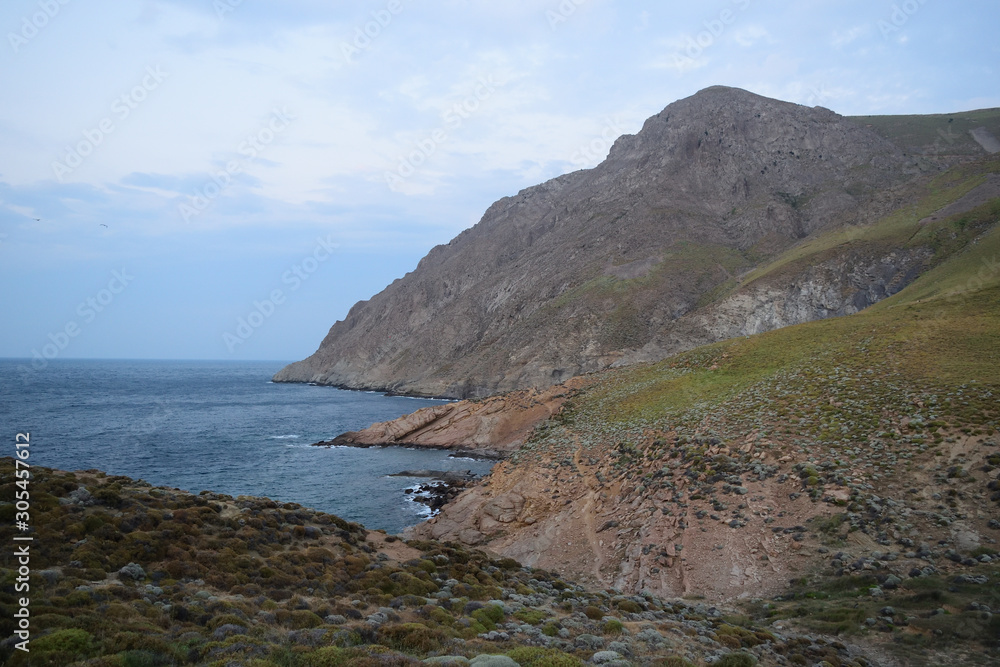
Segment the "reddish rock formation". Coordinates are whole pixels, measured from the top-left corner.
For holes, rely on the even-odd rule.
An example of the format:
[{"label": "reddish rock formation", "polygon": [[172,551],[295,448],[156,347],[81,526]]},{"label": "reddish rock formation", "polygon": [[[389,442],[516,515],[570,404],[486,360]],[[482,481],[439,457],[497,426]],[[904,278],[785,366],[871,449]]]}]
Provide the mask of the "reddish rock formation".
[{"label": "reddish rock formation", "polygon": [[520,447],[538,423],[557,413],[567,398],[578,388],[586,384],[586,378],[578,378],[543,391],[523,390],[475,401],[467,400],[422,409],[394,420],[376,423],[364,430],[345,433],[329,441],[314,443],[318,446],[368,446],[399,445],[427,447],[462,451],[479,456],[499,458]]}]

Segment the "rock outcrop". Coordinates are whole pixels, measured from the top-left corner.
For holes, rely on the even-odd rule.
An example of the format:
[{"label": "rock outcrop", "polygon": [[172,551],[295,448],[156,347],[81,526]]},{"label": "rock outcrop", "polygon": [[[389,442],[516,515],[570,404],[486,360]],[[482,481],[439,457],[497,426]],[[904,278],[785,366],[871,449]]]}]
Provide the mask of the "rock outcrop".
[{"label": "rock outcrop", "polygon": [[344,433],[331,440],[314,443],[318,446],[355,446],[360,447],[398,445],[454,450],[486,458],[500,458],[520,448],[537,424],[557,413],[569,396],[586,383],[586,378],[575,378],[562,385],[551,387],[545,391],[523,390],[479,400],[467,400],[424,408],[394,420],[376,423],[360,431]]},{"label": "rock outcrop", "polygon": [[437,396],[479,397],[517,389],[549,387],[576,375],[636,359],[655,358],[712,340],[855,311],[897,289],[912,277],[920,256],[831,257],[829,263],[779,284],[757,281],[751,291],[739,291],[739,280],[797,243],[823,230],[869,224],[902,203],[904,185],[922,173],[919,161],[871,129],[820,107],[810,108],[765,98],[738,89],[713,87],[671,105],[647,121],[639,134],[619,137],[605,161],[593,169],[570,173],[495,202],[477,225],[429,253],[414,271],[350,310],[346,318],[333,326],[315,354],[280,371],[274,379]]}]

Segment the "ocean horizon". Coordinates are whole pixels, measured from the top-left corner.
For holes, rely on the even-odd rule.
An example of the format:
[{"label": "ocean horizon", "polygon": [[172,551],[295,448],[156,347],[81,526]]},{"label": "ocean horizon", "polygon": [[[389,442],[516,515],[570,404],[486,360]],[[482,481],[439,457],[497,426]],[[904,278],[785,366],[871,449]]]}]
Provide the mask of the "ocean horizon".
[{"label": "ocean horizon", "polygon": [[0,407],[11,433],[31,432],[31,465],[70,470],[96,469],[194,493],[204,490],[232,495],[265,496],[281,502],[294,502],[394,533],[427,517],[427,507],[411,500],[405,491],[421,480],[391,474],[414,469],[488,471],[495,462],[452,457],[445,451],[397,447],[355,448],[310,446],[314,443],[443,401],[305,384],[272,383],[271,378],[286,362],[278,361],[101,359],[56,359],[32,365],[32,359],[0,358]]}]

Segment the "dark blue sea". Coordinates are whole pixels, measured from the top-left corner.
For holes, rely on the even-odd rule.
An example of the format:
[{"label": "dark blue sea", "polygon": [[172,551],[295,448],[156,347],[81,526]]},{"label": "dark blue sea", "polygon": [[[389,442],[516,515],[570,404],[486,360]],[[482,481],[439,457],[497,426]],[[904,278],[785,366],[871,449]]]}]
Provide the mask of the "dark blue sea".
[{"label": "dark blue sea", "polygon": [[285,502],[294,502],[394,533],[425,518],[427,508],[408,500],[403,490],[422,480],[386,475],[416,469],[488,471],[493,462],[451,458],[446,452],[397,448],[312,448],[311,444],[441,402],[299,384],[274,384],[269,379],[285,362],[251,362],[52,360],[41,370],[24,360],[0,360],[0,409],[8,451],[0,451],[1,456],[12,456],[15,432],[31,432],[30,463],[64,470],[98,469],[192,492],[208,490],[229,494],[264,496]]}]

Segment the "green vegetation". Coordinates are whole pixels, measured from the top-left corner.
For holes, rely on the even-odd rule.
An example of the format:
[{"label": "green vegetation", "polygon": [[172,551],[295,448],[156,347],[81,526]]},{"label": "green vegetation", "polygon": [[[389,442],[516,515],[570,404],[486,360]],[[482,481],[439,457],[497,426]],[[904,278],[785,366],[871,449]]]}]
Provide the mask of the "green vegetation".
[{"label": "green vegetation", "polygon": [[[997,358],[1000,347],[1000,310],[997,297],[1000,292],[1000,228],[995,227],[964,252],[959,252],[914,282],[908,289],[857,315],[794,326],[746,339],[725,341],[676,356],[654,365],[623,369],[612,374],[574,401],[577,421],[589,413],[606,422],[655,424],[665,414],[676,414],[700,404],[717,403],[750,390],[762,381],[771,384],[779,380],[794,383],[802,404],[826,395],[835,382],[838,392],[864,393],[860,384],[876,385],[883,379],[898,374],[910,382],[1000,384],[1000,364],[988,362]],[[998,220],[1000,210],[995,202],[974,212],[975,220]],[[788,405],[785,412],[808,408]],[[886,390],[882,388],[876,396],[882,398]]]},{"label": "green vegetation", "polygon": [[[929,570],[893,579],[870,563],[853,569],[837,555],[827,571],[798,573],[787,592],[771,602],[747,604],[747,617],[712,615],[696,594],[668,603],[651,597],[587,591],[551,574],[450,543],[400,540],[292,503],[206,493],[194,495],[98,473],[68,473],[32,467],[32,640],[30,657],[8,645],[0,649],[3,664],[121,666],[246,664],[258,667],[323,667],[329,665],[409,665],[426,658],[504,654],[523,666],[582,665],[611,644],[632,652],[635,662],[673,667],[693,664],[685,657],[726,649],[716,666],[751,667],[758,653],[788,664],[867,665],[839,643],[770,631],[766,624],[789,619],[813,633],[863,637],[882,632],[904,658],[952,647],[987,656],[1000,632],[998,587]],[[873,226],[811,238],[743,283],[822,259],[842,244],[926,249],[928,270],[908,288],[860,313],[705,346],[653,364],[613,370],[573,394],[559,415],[541,425],[510,464],[534,466],[531,473],[580,478],[585,466],[599,483],[619,483],[622,505],[660,494],[653,509],[691,522],[722,520],[735,530],[745,518],[746,480],[782,476],[791,500],[802,494],[825,509],[801,526],[773,529],[839,546],[862,534],[868,543],[891,544],[889,533],[914,534],[911,519],[887,514],[872,492],[881,478],[953,454],[945,449],[962,437],[974,452],[935,466],[941,489],[923,524],[951,530],[948,509],[973,492],[1000,503],[999,454],[980,450],[1000,432],[1000,208],[996,200],[957,216],[921,223],[928,214],[972,190],[982,179],[982,165],[955,168],[931,182],[918,202]],[[560,309],[575,299],[609,299],[658,287],[689,264],[737,269],[744,260],[707,247],[684,247],[639,279],[595,278],[551,306]],[[12,636],[17,598],[15,564],[0,560],[0,637]],[[0,461],[0,541],[11,543],[15,485],[12,459]],[[984,545],[951,554],[959,560],[986,557],[970,564],[987,583],[1000,581],[995,551]],[[639,315],[625,306],[609,320],[612,343],[628,340]],[[679,543],[656,546],[666,568],[684,546]]]},{"label": "green vegetation", "polygon": [[[950,252],[974,239],[976,233],[996,222],[997,200],[971,213],[959,215],[945,220],[922,222],[934,213],[961,198],[983,182],[987,174],[1000,172],[1000,159],[991,159],[952,168],[919,188],[911,197],[913,204],[899,208],[885,218],[872,225],[839,228],[808,238],[771,262],[754,270],[742,279],[741,284],[745,286],[764,277],[799,271],[805,266],[816,265],[847,248],[856,252],[868,253],[881,252],[894,248],[912,248],[930,245],[936,250],[932,264],[948,256]],[[956,228],[961,234],[952,235]]]},{"label": "green vegetation", "polygon": [[[704,655],[707,649],[692,638],[667,640],[665,635],[680,620],[699,623],[706,635],[732,639],[733,647],[760,647],[765,635],[747,618],[723,624],[705,620],[705,610],[649,597],[633,598],[590,592],[543,571],[525,568],[509,558],[498,560],[454,544],[425,541],[406,542],[292,503],[208,493],[196,495],[96,472],[68,473],[32,466],[33,524],[30,655],[8,645],[0,649],[3,665],[69,667],[160,667],[186,665],[272,667],[321,667],[347,665],[415,665],[425,658],[453,656],[465,659],[485,654],[505,655],[527,667],[579,667],[605,646],[623,646],[649,664],[687,664],[674,651],[679,640],[687,654]],[[0,566],[0,634],[11,636],[18,599],[15,567],[9,559]],[[0,458],[0,498],[14,497],[13,459]],[[845,653],[836,654],[841,666],[860,666]],[[785,644],[770,636],[767,651],[785,650]],[[13,528],[0,525],[0,540],[10,540]]]},{"label": "green vegetation", "polygon": [[655,266],[651,266],[639,277],[625,278],[612,275],[617,267],[596,267],[589,278],[545,304],[532,317],[538,322],[549,322],[554,318],[567,319],[567,326],[574,326],[572,320],[577,313],[588,310],[602,312],[599,342],[604,349],[622,349],[643,344],[648,339],[650,331],[646,310],[661,300],[663,294],[677,289],[678,284],[692,283],[698,292],[715,289],[751,264],[750,260],[736,250],[724,246],[681,242],[672,247]]},{"label": "green vegetation", "polygon": [[916,155],[934,156],[939,155],[957,155],[980,156],[983,151],[970,135],[969,131],[984,126],[995,136],[1000,137],[1000,109],[987,109],[953,114],[860,116],[850,118],[860,124],[869,126],[884,137]]},{"label": "green vegetation", "polygon": [[[994,199],[958,215],[928,218],[981,184],[985,173],[1000,171],[1000,160],[958,166],[929,182],[915,202],[874,225],[830,233],[808,240],[742,282],[799,272],[845,250],[876,256],[893,247],[922,252],[922,274],[905,289],[859,313],[704,346],[655,363],[603,372],[575,394],[558,419],[543,423],[512,461],[550,477],[556,488],[588,474],[604,492],[614,488],[619,506],[629,506],[637,517],[679,517],[696,529],[741,528],[749,522],[766,525],[787,538],[784,545],[829,555],[830,566],[797,577],[788,592],[759,607],[749,620],[717,625],[713,635],[739,665],[763,639],[754,624],[794,619],[794,627],[881,643],[905,664],[992,664],[996,657],[1000,604],[994,583],[1000,579],[995,503],[1000,503],[1000,402],[1000,200]],[[796,528],[781,527],[781,495],[813,503],[812,517]],[[837,664],[838,657],[791,645],[783,654],[788,664]],[[971,523],[983,542],[954,549],[955,527]],[[762,508],[766,492],[753,499],[762,481],[784,484],[776,506]],[[926,565],[934,563],[948,571],[953,561],[959,572],[971,572],[982,578],[973,584]],[[886,562],[851,563],[863,551],[885,550]],[[595,620],[608,614],[599,605],[582,611]],[[661,567],[677,567],[668,551],[661,551]],[[925,540],[936,556],[912,553]],[[854,557],[834,557],[839,549],[856,553]],[[667,545],[648,544],[651,554]]]}]

